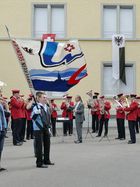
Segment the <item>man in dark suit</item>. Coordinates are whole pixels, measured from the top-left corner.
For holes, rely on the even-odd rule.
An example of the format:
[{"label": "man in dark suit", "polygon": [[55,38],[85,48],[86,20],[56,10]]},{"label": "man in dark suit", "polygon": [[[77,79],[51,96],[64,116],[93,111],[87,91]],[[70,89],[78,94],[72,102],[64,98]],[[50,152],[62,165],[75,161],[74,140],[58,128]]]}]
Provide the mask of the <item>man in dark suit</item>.
[{"label": "man in dark suit", "polygon": [[75,115],[75,119],[77,134],[78,140],[74,142],[77,143],[82,143],[82,125],[85,119],[84,112],[84,105],[82,101],[81,96],[77,95],[75,99],[76,103],[75,107],[74,108]]}]

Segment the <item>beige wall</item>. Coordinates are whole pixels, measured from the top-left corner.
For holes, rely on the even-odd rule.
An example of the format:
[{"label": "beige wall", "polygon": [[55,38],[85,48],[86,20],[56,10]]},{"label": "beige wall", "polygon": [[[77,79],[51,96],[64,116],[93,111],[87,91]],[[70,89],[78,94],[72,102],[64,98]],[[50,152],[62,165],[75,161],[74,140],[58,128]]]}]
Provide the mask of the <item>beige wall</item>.
[{"label": "beige wall", "polygon": [[[45,3],[49,2],[66,3],[67,9],[67,38],[79,38],[81,46],[86,58],[88,71],[88,77],[84,79],[76,86],[69,91],[70,94],[81,94],[85,100],[87,98],[85,93],[91,89],[101,92],[101,68],[102,62],[107,61],[111,61],[111,41],[101,40],[101,8],[102,4],[117,4],[132,4],[136,6],[136,38],[140,38],[140,1],[138,0],[77,0],[53,0],[49,1],[45,0],[7,0],[3,1],[0,1],[0,66],[0,80],[6,82],[8,86],[3,89],[4,95],[10,96],[10,90],[13,88],[20,88],[23,94],[29,94],[29,90],[25,79],[21,69],[19,65],[15,54],[10,43],[7,39],[7,34],[4,27],[5,23],[9,27],[11,35],[16,37],[23,38],[31,38],[32,22],[32,3],[37,3],[41,2]],[[140,93],[140,40],[135,41],[126,41],[126,61],[132,61],[136,63],[136,92]],[[87,38],[92,40],[86,40]]]}]

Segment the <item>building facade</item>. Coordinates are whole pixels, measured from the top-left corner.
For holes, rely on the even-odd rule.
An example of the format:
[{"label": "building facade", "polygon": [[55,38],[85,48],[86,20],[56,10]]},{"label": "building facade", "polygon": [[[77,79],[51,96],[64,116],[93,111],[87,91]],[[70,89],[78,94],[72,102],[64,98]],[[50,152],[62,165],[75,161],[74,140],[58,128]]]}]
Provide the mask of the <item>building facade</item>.
[{"label": "building facade", "polygon": [[[4,95],[11,96],[11,89],[16,88],[20,88],[23,94],[27,94],[31,91],[29,89],[18,61],[6,32],[5,26],[6,24],[9,29],[11,36],[16,38],[40,40],[43,33],[56,33],[56,40],[63,41],[71,39],[78,39],[85,56],[87,64],[88,76],[82,80],[79,84],[71,89],[69,93],[73,95],[80,94],[85,100],[87,99],[86,92],[91,90],[99,92],[103,95],[110,97],[121,92],[127,93],[135,93],[140,94],[140,24],[139,20],[140,16],[140,0],[42,0],[6,0],[0,2],[0,80],[4,81],[8,85],[3,89]],[[111,39],[113,34],[124,34],[126,38],[126,77],[127,85],[125,85],[120,81],[114,85],[112,78],[112,43]]]}]

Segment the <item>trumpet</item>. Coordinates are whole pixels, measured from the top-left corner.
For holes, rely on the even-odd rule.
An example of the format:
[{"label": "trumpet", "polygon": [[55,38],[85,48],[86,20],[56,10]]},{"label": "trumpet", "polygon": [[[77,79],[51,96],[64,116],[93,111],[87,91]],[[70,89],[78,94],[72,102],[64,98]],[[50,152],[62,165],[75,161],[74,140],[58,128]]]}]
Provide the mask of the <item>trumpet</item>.
[{"label": "trumpet", "polygon": [[126,103],[126,107],[130,107],[129,100],[128,102],[129,95],[126,95],[122,97],[122,101]]},{"label": "trumpet", "polygon": [[115,95],[113,98],[114,100],[118,105],[119,106],[123,108],[123,106],[117,99]]}]

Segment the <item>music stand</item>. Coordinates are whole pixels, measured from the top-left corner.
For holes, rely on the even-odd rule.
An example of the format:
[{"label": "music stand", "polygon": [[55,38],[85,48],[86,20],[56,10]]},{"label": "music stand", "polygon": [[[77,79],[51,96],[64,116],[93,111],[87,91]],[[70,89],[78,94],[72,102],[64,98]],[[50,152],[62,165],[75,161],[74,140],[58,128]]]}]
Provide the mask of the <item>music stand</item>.
[{"label": "music stand", "polygon": [[89,122],[89,111],[90,109],[88,107],[88,123],[87,130],[85,138],[86,139],[88,134],[90,134],[91,137],[94,138],[91,132],[90,133]]}]

